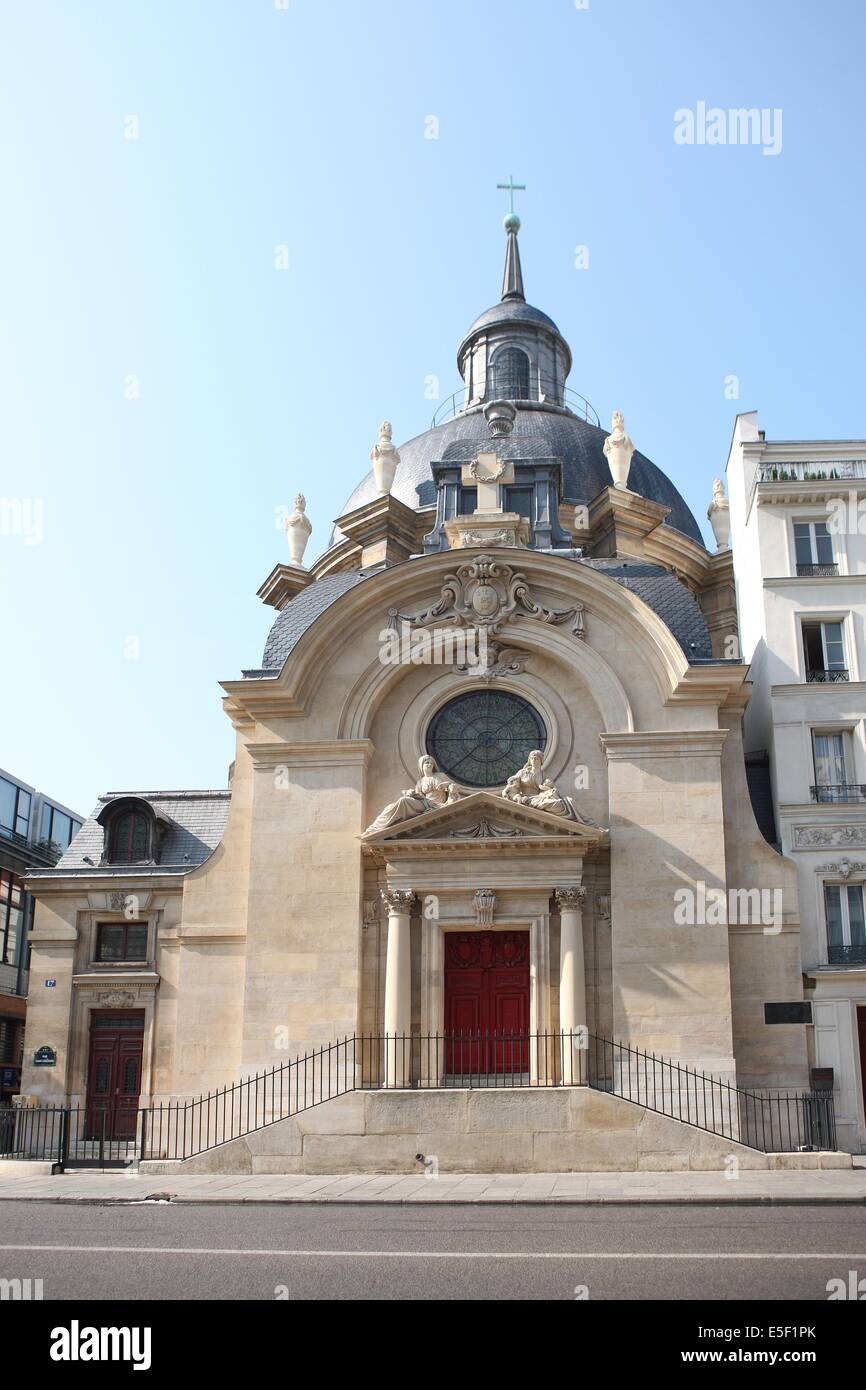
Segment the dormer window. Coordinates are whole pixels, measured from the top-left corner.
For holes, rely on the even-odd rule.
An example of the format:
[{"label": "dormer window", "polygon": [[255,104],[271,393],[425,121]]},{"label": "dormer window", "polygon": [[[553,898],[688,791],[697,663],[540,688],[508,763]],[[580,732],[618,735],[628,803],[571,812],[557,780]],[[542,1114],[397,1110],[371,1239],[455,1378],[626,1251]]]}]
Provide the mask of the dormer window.
[{"label": "dormer window", "polygon": [[164,824],[157,816],[152,806],[143,798],[117,798],[105,806],[97,818],[104,828],[104,848],[103,859],[104,863],[121,864],[155,863],[158,858],[159,843]]},{"label": "dormer window", "polygon": [[110,847],[110,857],[113,863],[130,863],[139,862],[148,858],[149,827],[148,820],[143,813],[129,810],[116,816],[111,826]]}]

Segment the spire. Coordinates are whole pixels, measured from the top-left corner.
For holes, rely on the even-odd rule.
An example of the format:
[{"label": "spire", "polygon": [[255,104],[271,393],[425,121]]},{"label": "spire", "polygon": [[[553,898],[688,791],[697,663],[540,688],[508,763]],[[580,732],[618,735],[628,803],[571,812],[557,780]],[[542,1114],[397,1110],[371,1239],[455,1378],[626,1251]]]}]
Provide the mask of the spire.
[{"label": "spire", "polygon": [[[512,214],[505,219],[507,234],[507,246],[501,300],[512,299],[525,300],[522,272],[517,234],[520,223],[517,214]],[[509,226],[509,221],[518,224]]]},{"label": "spire", "polygon": [[501,300],[516,299],[525,301],[522,272],[517,235],[521,225],[520,219],[514,209],[514,191],[525,191],[525,185],[516,185],[511,175],[508,183],[497,185],[498,189],[509,191],[510,207],[503,224],[507,234],[507,246]]}]

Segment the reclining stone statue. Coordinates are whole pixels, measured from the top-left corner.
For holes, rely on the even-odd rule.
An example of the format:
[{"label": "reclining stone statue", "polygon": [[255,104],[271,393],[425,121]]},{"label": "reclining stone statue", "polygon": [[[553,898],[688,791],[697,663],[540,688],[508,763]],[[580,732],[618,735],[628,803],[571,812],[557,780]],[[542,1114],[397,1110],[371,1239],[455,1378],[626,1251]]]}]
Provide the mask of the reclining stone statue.
[{"label": "reclining stone statue", "polygon": [[419,760],[419,779],[414,788],[404,791],[398,799],[386,806],[364,833],[371,834],[399,823],[430,810],[436,809],[460,799],[461,793],[457,786],[443,774],[437,771],[436,763],[432,756],[424,755]]}]

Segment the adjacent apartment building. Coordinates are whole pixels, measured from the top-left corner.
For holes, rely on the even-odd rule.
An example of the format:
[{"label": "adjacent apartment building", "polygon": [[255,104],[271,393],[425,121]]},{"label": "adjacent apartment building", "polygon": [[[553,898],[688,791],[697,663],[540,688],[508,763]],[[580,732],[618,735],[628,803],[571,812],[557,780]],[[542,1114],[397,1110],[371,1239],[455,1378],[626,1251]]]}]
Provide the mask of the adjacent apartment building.
[{"label": "adjacent apartment building", "polygon": [[744,749],[753,766],[766,762],[776,843],[797,865],[805,993],[812,1005],[811,1060],[816,1067],[833,1068],[840,1146],[855,1152],[866,1146],[866,705],[866,500],[866,441],[769,441],[759,427],[755,412],[738,416],[728,463],[731,533],[743,659],[749,661],[753,692],[744,719]]},{"label": "adjacent apartment building", "polygon": [[29,950],[27,935],[32,924],[33,898],[24,888],[24,877],[28,867],[52,867],[81,827],[84,818],[0,768],[0,1106],[7,1104],[20,1088],[20,1083],[28,976]]}]

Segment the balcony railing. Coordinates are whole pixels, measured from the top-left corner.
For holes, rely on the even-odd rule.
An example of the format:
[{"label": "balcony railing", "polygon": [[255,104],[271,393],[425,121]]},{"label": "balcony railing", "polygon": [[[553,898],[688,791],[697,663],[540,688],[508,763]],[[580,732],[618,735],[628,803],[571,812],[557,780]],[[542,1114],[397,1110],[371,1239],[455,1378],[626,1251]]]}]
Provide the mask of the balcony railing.
[{"label": "balcony railing", "polygon": [[852,945],[830,944],[828,951],[828,959],[830,964],[848,966],[866,966],[866,944]]},{"label": "balcony railing", "polygon": [[757,480],[760,482],[793,481],[830,481],[857,478],[866,478],[866,460],[850,460],[798,461],[759,464]]},{"label": "balcony railing", "polygon": [[845,683],[849,681],[849,671],[845,668],[832,668],[834,669],[812,670],[807,670],[806,677],[808,683]]},{"label": "balcony railing", "polygon": [[812,785],[811,790],[812,800],[820,804],[839,804],[866,801],[866,785],[843,783],[841,784],[830,784]]},{"label": "balcony railing", "polygon": [[834,563],[830,564],[800,564],[798,563],[796,567],[798,577],[824,578],[825,577],[837,577],[839,572],[838,565]]}]

